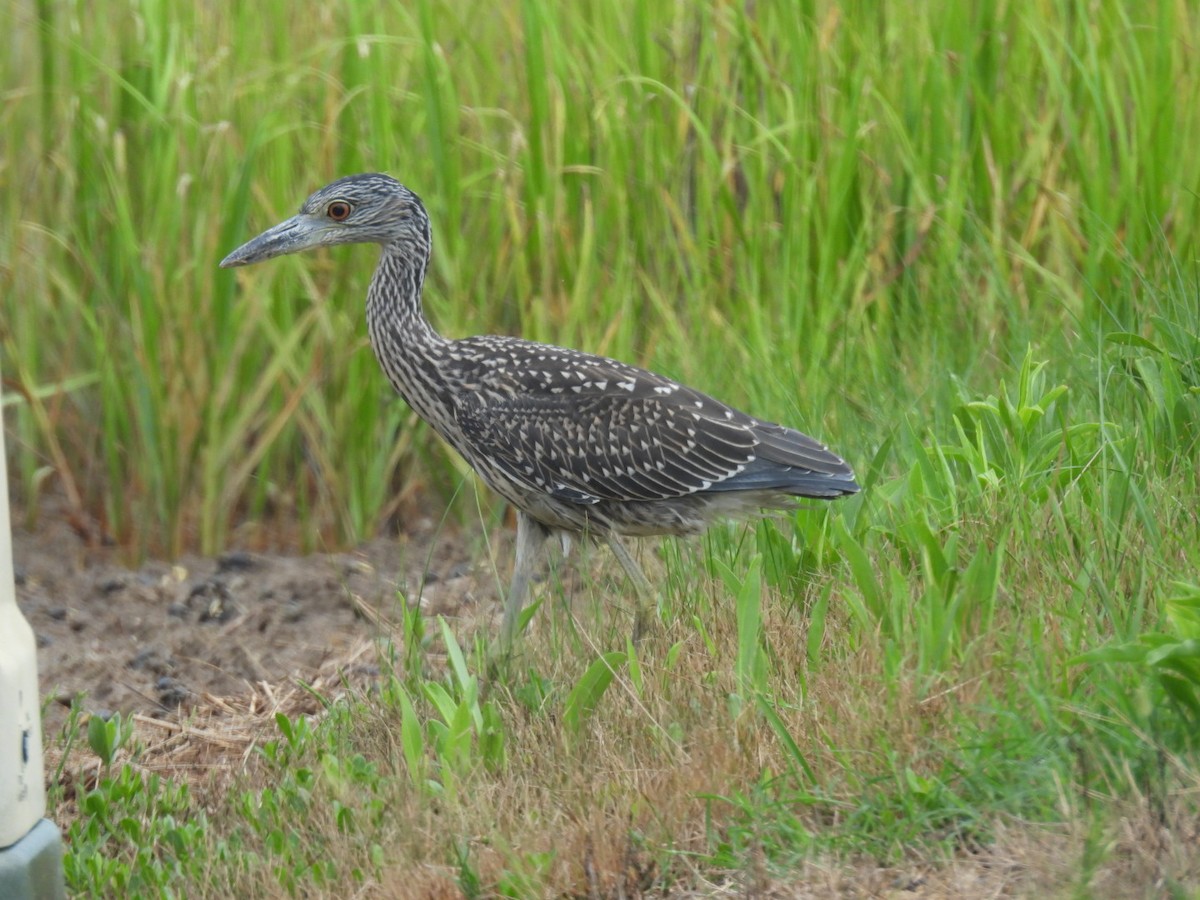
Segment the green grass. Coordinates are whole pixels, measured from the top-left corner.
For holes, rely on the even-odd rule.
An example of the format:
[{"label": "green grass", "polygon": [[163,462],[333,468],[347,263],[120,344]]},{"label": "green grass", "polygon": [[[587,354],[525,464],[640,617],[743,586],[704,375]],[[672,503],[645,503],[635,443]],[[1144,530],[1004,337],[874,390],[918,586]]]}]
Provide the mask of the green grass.
[{"label": "green grass", "polygon": [[[290,722],[240,787],[209,788],[210,811],[149,855],[129,850],[186,806],[168,775],[140,795],[123,768],[73,826],[72,848],[99,848],[69,866],[75,890],[134,883],[187,896],[330,891],[347,880],[432,884],[442,871],[468,896],[589,890],[583,859],[593,859],[606,892],[630,859],[649,885],[699,884],[712,877],[802,879],[811,860],[951,860],[967,847],[1010,847],[1013,830],[1074,835],[1036,893],[1085,896],[1123,864],[1117,827],[1141,808],[1171,834],[1196,823],[1197,640],[1200,281],[1195,275],[1200,86],[1189,43],[1197,18],[1189,4],[974,3],[493,3],[327,4],[299,17],[282,4],[230,7],[133,2],[112,9],[41,1],[6,5],[0,180],[0,318],[12,494],[32,516],[52,493],[135,557],[241,544],[313,548],[353,544],[413,509],[451,510],[463,527],[479,527],[463,469],[389,392],[366,346],[361,308],[374,251],[344,250],[228,274],[215,262],[337,175],[376,168],[394,173],[424,197],[436,225],[429,312],[446,334],[515,333],[637,361],[823,438],[853,462],[866,490],[848,502],[663,548],[661,633],[628,648],[621,603],[593,589],[606,612],[577,631],[546,601],[524,666],[487,679],[467,637],[445,672],[430,662],[430,646],[456,646],[450,633],[416,623],[381,694],[336,702],[312,727]],[[1159,848],[1154,876],[1128,883],[1196,892],[1197,872]],[[291,836],[279,823],[309,816]]]}]

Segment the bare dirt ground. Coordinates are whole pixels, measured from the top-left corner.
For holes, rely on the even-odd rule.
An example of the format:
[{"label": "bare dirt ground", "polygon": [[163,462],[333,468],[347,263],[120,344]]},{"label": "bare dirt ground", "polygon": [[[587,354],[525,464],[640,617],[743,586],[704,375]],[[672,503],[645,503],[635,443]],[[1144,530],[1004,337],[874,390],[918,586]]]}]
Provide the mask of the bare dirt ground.
[{"label": "bare dirt ground", "polygon": [[375,665],[373,648],[356,649],[379,633],[377,619],[397,621],[404,598],[419,595],[423,612],[472,619],[497,615],[495,580],[487,560],[474,560],[461,539],[424,521],[403,538],[376,540],[352,552],[304,555],[229,552],[216,558],[186,557],[173,563],[149,562],[133,570],[123,565],[115,549],[88,547],[62,519],[47,515],[33,534],[17,528],[12,539],[18,603],[37,635],[41,692],[59,701],[47,707],[48,731],[75,696],[83,693],[85,710],[102,714],[116,711],[160,716],[207,696],[227,697],[252,693],[258,685],[312,677],[330,662],[355,658],[352,674],[370,675]]}]

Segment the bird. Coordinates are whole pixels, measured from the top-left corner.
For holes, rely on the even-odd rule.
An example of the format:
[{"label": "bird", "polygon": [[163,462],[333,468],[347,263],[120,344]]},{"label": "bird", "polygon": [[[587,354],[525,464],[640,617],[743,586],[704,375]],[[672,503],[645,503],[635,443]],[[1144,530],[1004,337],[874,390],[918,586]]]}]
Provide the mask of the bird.
[{"label": "bird", "polygon": [[515,560],[501,627],[503,645],[511,647],[546,539],[557,535],[566,551],[573,537],[607,543],[643,599],[652,586],[621,540],[623,536],[695,535],[719,520],[744,518],[765,509],[793,508],[800,498],[831,500],[859,492],[851,466],[821,443],[795,429],[751,416],[671,378],[610,358],[510,336],[443,337],[427,319],[421,300],[432,252],[432,222],[419,196],[388,174],[367,173],[343,177],[310,194],[297,213],[233,250],[219,263],[222,268],[240,267],[315,248],[361,243],[379,244],[382,252],[366,295],[366,325],[373,353],[392,387],[516,512]]}]

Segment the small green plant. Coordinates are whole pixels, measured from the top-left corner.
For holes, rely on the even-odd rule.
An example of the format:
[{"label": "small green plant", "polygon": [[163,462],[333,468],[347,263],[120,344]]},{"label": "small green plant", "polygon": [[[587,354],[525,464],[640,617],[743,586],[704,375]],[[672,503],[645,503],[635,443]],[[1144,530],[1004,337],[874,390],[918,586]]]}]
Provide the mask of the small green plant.
[{"label": "small green plant", "polygon": [[1182,735],[1189,744],[1200,731],[1200,587],[1192,583],[1176,582],[1171,587],[1171,593],[1163,603],[1169,631],[1144,632],[1136,640],[1101,647],[1078,656],[1073,662],[1095,666],[1129,666],[1158,685],[1176,713],[1182,718],[1182,728],[1170,729],[1172,733]]},{"label": "small green plant", "polygon": [[734,664],[737,692],[730,700],[735,717],[744,708],[753,708],[756,696],[767,693],[769,660],[764,646],[762,600],[763,577],[761,556],[756,554],[750,560],[744,575],[740,575],[724,563],[714,560],[717,569],[731,595],[735,598],[737,633],[737,646]]},{"label": "small green plant", "polygon": [[[361,709],[351,697],[325,704],[325,715],[318,723],[305,716],[290,717],[278,712],[275,718],[282,740],[267,741],[258,749],[271,773],[271,784],[259,790],[243,791],[237,804],[248,844],[252,835],[278,883],[291,893],[303,893],[307,886],[328,886],[347,876],[357,884],[378,878],[386,857],[377,835],[385,824],[392,779],[379,764],[347,747],[345,737],[349,722]],[[320,850],[326,838],[313,836],[319,820],[329,821],[344,845],[354,849],[350,865],[342,865]]]},{"label": "small green plant", "polygon": [[89,746],[97,755],[106,770],[112,766],[117,753],[129,743],[132,737],[132,724],[119,713],[115,713],[107,718],[97,715],[89,716],[87,728],[87,738]]},{"label": "small green plant", "polygon": [[[1192,296],[1189,303],[1174,303],[1168,314],[1150,315],[1148,323],[1153,339],[1138,333],[1125,331],[1109,333],[1105,338],[1108,343],[1122,350],[1125,373],[1137,387],[1147,409],[1146,421],[1159,444],[1176,448],[1178,452],[1167,456],[1162,462],[1169,467],[1193,456],[1200,439],[1200,321]],[[1191,293],[1191,287],[1183,287],[1184,291]]]},{"label": "small green plant", "polygon": [[499,880],[496,889],[497,895],[518,900],[544,893],[546,876],[557,855],[554,851],[542,851],[525,853],[507,860],[506,870]]},{"label": "small green plant", "polygon": [[403,680],[393,675],[386,692],[389,701],[399,709],[401,746],[406,768],[413,782],[436,792],[454,792],[460,778],[479,765],[496,772],[503,766],[506,756],[505,730],[499,709],[494,701],[482,698],[479,679],[471,671],[457,638],[444,620],[439,621],[449,663],[448,677],[443,680],[429,680],[414,674]]},{"label": "small green plant", "polygon": [[1080,474],[1086,464],[1095,456],[1096,444],[1090,439],[1101,430],[1098,422],[1071,422],[1067,411],[1068,385],[1048,383],[1045,362],[1034,363],[1032,347],[1025,354],[1011,390],[1002,382],[999,393],[978,401],[970,399],[960,384],[960,403],[954,415],[958,441],[938,445],[931,458],[943,457],[959,462],[979,490],[986,493],[1001,490],[1022,492],[1043,501],[1051,485],[1061,486]]},{"label": "small green plant", "polygon": [[133,744],[132,720],[115,713],[107,719],[93,714],[87,721],[87,743],[100,759],[103,769],[95,784],[78,798],[79,814],[67,829],[66,840],[71,850],[63,861],[68,888],[81,895],[178,896],[178,883],[199,877],[205,865],[209,823],[204,810],[198,809],[187,785],[153,773],[146,773],[133,763],[116,764],[117,753]]},{"label": "small green plant", "polygon": [[632,646],[626,651],[612,651],[603,654],[593,661],[568,694],[565,701],[563,712],[563,721],[573,733],[578,733],[584,723],[592,714],[617,673],[626,663],[637,658]]}]

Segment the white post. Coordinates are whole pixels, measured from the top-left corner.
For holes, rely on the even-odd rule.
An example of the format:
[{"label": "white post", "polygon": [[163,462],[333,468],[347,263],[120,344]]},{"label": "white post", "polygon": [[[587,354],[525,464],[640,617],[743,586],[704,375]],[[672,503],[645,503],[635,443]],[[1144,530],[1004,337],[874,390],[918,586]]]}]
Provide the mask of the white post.
[{"label": "white post", "polygon": [[43,818],[46,809],[35,635],[16,604],[3,430],[0,420],[0,897],[23,900],[64,897],[65,891],[63,883],[61,837],[56,825]]}]

